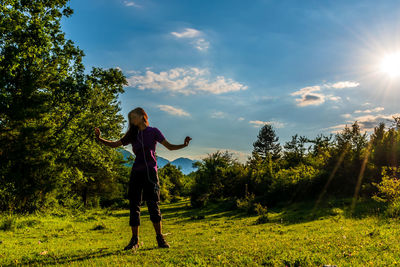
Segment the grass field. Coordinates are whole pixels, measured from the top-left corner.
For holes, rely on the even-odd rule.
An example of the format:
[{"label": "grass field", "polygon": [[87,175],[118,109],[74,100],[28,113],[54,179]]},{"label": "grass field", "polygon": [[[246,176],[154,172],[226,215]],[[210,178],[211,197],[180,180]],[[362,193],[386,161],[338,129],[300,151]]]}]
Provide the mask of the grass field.
[{"label": "grass field", "polygon": [[359,205],[354,217],[348,216],[348,201],[327,202],[311,217],[312,203],[304,203],[283,207],[278,207],[268,211],[269,222],[261,224],[256,223],[258,216],[250,216],[233,208],[231,203],[212,204],[203,209],[190,209],[188,200],[175,203],[161,205],[163,217],[163,232],[172,248],[159,250],[146,207],[142,207],[141,226],[139,236],[141,247],[135,252],[121,250],[129,241],[131,233],[128,224],[129,210],[93,210],[71,214],[33,215],[10,218],[3,214],[0,223],[0,265],[5,266],[18,264],[41,265],[47,264],[81,266],[158,266],[213,265],[320,266],[326,265],[349,266],[369,266],[400,265],[400,233],[399,220],[382,218],[378,212],[377,206],[366,204]]}]

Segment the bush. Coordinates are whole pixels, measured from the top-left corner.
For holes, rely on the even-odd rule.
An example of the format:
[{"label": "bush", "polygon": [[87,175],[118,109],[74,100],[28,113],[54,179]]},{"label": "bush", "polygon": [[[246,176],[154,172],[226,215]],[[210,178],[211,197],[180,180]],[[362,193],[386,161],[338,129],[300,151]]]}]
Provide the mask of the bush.
[{"label": "bush", "polygon": [[17,194],[15,188],[15,186],[11,183],[7,183],[3,184],[0,184],[0,210],[6,210],[13,211],[15,207],[14,208],[15,199],[16,199],[15,195]]},{"label": "bush", "polygon": [[394,202],[389,204],[389,205],[385,213],[385,215],[392,218],[396,218],[400,216],[400,201],[396,201]]},{"label": "bush", "polygon": [[175,203],[183,200],[186,198],[179,196],[173,196],[170,201],[170,203]]},{"label": "bush", "polygon": [[255,212],[254,207],[254,202],[255,196],[252,192],[251,194],[247,194],[244,198],[240,199],[237,199],[236,202],[237,208],[244,211],[249,214],[253,214]]},{"label": "bush", "polygon": [[269,222],[269,219],[267,214],[263,215],[260,215],[257,219],[255,223],[256,224],[263,224]]},{"label": "bush", "polygon": [[191,203],[191,206],[194,208],[200,208],[205,206],[208,202],[209,198],[209,194],[205,193],[198,196],[194,194],[192,194],[190,199]]},{"label": "bush", "polygon": [[267,213],[267,207],[262,206],[260,203],[255,203],[254,205],[254,209],[257,214],[261,216],[264,215],[268,214]]},{"label": "bush", "polygon": [[371,183],[378,188],[378,193],[374,196],[372,198],[378,201],[392,203],[400,202],[400,168],[394,167],[382,167],[382,180],[379,184],[375,183]]},{"label": "bush", "polygon": [[0,222],[0,230],[5,231],[13,231],[15,228],[16,223],[15,218],[11,217],[13,216],[9,216],[5,218]]},{"label": "bush", "polygon": [[113,199],[101,199],[100,204],[101,208],[122,209],[128,209],[129,207],[129,200],[124,198],[115,198]]},{"label": "bush", "polygon": [[236,207],[241,210],[245,211],[248,214],[256,214],[262,216],[267,214],[267,207],[265,207],[261,204],[255,202],[255,196],[252,192],[251,194],[247,194],[244,198],[236,200]]},{"label": "bush", "polygon": [[270,187],[267,194],[267,198],[269,202],[279,202],[287,200],[302,199],[309,197],[307,193],[310,191],[311,186],[315,179],[319,175],[320,171],[308,165],[301,164],[297,166],[287,169],[281,169],[274,174],[274,178]]},{"label": "bush", "polygon": [[255,223],[258,224],[263,224],[269,222],[269,218],[267,212],[267,207],[262,206],[260,203],[255,203],[254,205],[254,209],[255,211],[259,216],[256,221]]}]

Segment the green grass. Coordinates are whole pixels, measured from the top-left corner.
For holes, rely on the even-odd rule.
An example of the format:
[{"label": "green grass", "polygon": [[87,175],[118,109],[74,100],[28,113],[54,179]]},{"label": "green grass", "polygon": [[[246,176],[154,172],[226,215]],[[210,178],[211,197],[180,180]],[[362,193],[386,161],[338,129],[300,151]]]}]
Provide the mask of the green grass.
[{"label": "green grass", "polygon": [[378,207],[369,203],[359,205],[352,217],[348,215],[349,201],[326,202],[311,216],[313,203],[301,203],[287,207],[281,206],[268,211],[268,223],[256,224],[258,216],[249,216],[233,208],[230,202],[211,205],[203,209],[189,209],[189,201],[161,205],[163,220],[163,231],[172,248],[159,250],[146,207],[142,208],[141,224],[139,236],[142,246],[135,252],[121,250],[130,240],[129,210],[91,210],[85,213],[70,214],[65,216],[61,214],[18,216],[10,217],[2,215],[0,225],[5,225],[0,231],[0,266],[20,264],[38,265],[107,266],[176,266],[208,265],[285,266],[320,266],[325,265],[350,266],[379,266],[400,264],[400,234],[399,219],[387,219],[379,215]]}]

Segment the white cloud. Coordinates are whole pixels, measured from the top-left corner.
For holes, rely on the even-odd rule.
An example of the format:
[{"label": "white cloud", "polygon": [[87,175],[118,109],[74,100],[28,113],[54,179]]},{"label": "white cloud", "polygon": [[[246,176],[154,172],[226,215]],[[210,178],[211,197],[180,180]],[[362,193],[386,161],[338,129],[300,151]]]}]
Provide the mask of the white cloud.
[{"label": "white cloud", "polygon": [[323,94],[319,93],[314,93],[321,91],[321,87],[319,86],[310,86],[301,89],[290,94],[293,96],[299,96],[301,97],[296,99],[297,105],[303,107],[303,106],[314,105],[319,105],[325,102],[325,97]]},{"label": "white cloud", "polygon": [[243,121],[245,119],[243,117],[239,117],[238,120],[239,121]]},{"label": "white cloud", "polygon": [[250,121],[248,122],[254,126],[252,127],[258,128],[263,126],[267,124],[269,124],[275,127],[276,128],[283,128],[285,125],[286,124],[281,122],[275,121],[267,121],[253,120],[255,121]]},{"label": "white cloud", "polygon": [[225,118],[226,114],[224,112],[218,111],[216,112],[215,112],[211,114],[211,118],[215,118],[220,119]]},{"label": "white cloud", "polygon": [[204,51],[208,49],[210,44],[209,42],[202,38],[198,39],[194,42],[196,48],[201,51]]},{"label": "white cloud", "polygon": [[124,1],[124,5],[128,7],[142,7],[138,5],[134,2],[132,1]]},{"label": "white cloud", "polygon": [[365,115],[357,117],[352,120],[347,121],[348,124],[341,124],[327,128],[328,129],[332,129],[331,133],[336,133],[340,132],[344,129],[346,125],[350,127],[356,120],[359,125],[361,130],[363,131],[372,132],[376,126],[383,122],[387,125],[391,123],[393,123],[393,117],[397,117],[400,116],[400,113],[394,113],[396,114],[383,115],[385,114],[369,115]]},{"label": "white cloud", "polygon": [[332,126],[325,129],[332,130],[329,132],[334,133],[338,133],[342,131],[346,126],[349,126],[345,124],[340,124],[338,125]]},{"label": "white cloud", "polygon": [[169,114],[177,116],[189,116],[191,115],[182,109],[178,108],[168,105],[158,105],[158,108],[163,111],[167,112]]},{"label": "white cloud", "polygon": [[397,117],[400,116],[400,112],[396,114],[392,114],[386,115],[382,114],[372,115],[367,115],[356,117],[354,120],[358,122],[360,124],[360,128],[367,131],[371,131],[382,122],[386,124],[390,123],[388,122],[393,122],[393,116]]},{"label": "white cloud", "polygon": [[385,109],[382,107],[376,107],[378,108],[363,110],[357,110],[353,112],[355,113],[373,113],[382,111]]},{"label": "white cloud", "polygon": [[321,87],[319,86],[308,86],[310,87],[306,87],[292,93],[291,94],[292,96],[301,95],[301,96],[304,95],[308,94],[312,92],[319,91],[321,90]]},{"label": "white cloud", "polygon": [[190,28],[186,28],[183,32],[180,33],[176,32],[172,32],[170,33],[178,38],[193,38],[198,37],[201,33],[201,32],[195,29]]},{"label": "white cloud", "polygon": [[332,84],[325,84],[324,86],[328,88],[342,89],[347,88],[351,88],[358,87],[360,84],[358,82],[346,81],[342,81]]},{"label": "white cloud", "polygon": [[205,39],[204,34],[204,33],[198,30],[191,28],[186,28],[184,31],[180,32],[171,32],[172,35],[180,39],[187,39],[191,40],[190,42],[194,47],[200,51],[207,51],[210,45],[210,42]]},{"label": "white cloud", "polygon": [[327,100],[336,102],[341,100],[341,97],[330,94],[326,94],[322,92],[322,89],[338,89],[351,88],[359,86],[359,83],[355,82],[347,81],[344,81],[331,84],[327,83],[320,85],[311,86],[305,87],[295,92],[291,93],[291,96],[300,96],[300,98],[295,99],[297,105],[302,107],[312,105],[319,105],[323,103]]},{"label": "white cloud", "polygon": [[341,100],[341,97],[332,95],[327,95],[326,98],[332,101],[335,101],[336,102]]},{"label": "white cloud", "polygon": [[208,69],[190,68],[177,68],[158,73],[148,70],[146,71],[145,75],[133,75],[127,79],[129,86],[135,87],[141,90],[164,91],[168,91],[172,93],[178,93],[186,95],[202,93],[219,94],[243,90],[246,90],[248,87],[229,78],[225,78],[224,76],[218,76],[214,79],[211,80]]},{"label": "white cloud", "polygon": [[341,116],[345,118],[351,118],[351,114],[342,114]]}]

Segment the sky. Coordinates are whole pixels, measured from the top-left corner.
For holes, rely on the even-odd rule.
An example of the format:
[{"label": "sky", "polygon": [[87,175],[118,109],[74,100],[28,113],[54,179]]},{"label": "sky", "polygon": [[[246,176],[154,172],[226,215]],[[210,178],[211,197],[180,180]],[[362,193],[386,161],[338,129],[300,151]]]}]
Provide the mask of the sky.
[{"label": "sky", "polygon": [[400,115],[400,1],[296,0],[259,0],[247,1],[225,0],[71,0],[68,5],[75,11],[71,17],[62,20],[62,29],[71,40],[85,52],[84,63],[88,71],[93,67],[121,69],[129,83],[119,97],[122,115],[127,119],[128,111],[140,106],[148,113],[150,126],[157,127],[171,144],[182,144],[186,135],[192,138],[189,146],[179,150],[169,151],[159,143],[156,154],[171,161],[182,156],[198,161],[217,150],[230,152],[240,161],[244,163],[250,155],[259,132],[263,125],[271,123],[283,146],[294,134],[314,138],[320,134],[328,135],[336,133],[357,120],[363,131],[370,133],[379,122],[385,122],[389,127],[392,116]]}]

